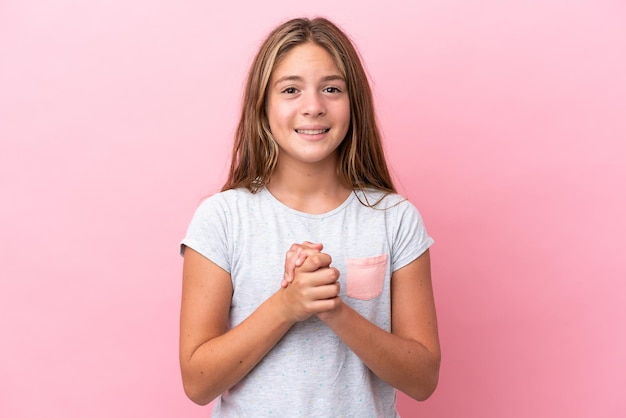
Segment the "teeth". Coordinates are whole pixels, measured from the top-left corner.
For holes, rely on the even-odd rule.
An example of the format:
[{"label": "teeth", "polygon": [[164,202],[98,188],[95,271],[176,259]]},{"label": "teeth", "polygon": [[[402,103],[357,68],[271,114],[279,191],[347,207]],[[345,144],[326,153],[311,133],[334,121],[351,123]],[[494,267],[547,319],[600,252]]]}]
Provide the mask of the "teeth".
[{"label": "teeth", "polygon": [[322,129],[312,130],[302,129],[300,130],[296,130],[296,132],[303,134],[310,135],[312,135],[321,134],[326,132],[330,129]]}]

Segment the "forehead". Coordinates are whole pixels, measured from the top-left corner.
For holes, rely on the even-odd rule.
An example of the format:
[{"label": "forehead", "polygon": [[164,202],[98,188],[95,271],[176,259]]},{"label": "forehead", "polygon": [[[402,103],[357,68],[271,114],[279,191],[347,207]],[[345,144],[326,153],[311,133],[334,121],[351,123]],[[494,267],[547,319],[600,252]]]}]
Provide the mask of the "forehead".
[{"label": "forehead", "polygon": [[342,75],[341,71],[337,66],[331,54],[324,48],[312,42],[308,42],[297,46],[288,51],[276,64],[272,72],[272,79],[290,75],[305,75],[313,73],[323,73],[324,76],[331,75]]}]

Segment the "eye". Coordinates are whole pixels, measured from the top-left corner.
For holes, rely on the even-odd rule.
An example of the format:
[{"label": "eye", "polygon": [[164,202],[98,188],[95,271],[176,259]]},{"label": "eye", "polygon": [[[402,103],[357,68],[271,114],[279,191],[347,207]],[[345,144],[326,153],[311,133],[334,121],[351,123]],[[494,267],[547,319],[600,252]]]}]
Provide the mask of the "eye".
[{"label": "eye", "polygon": [[294,87],[288,87],[284,89],[280,92],[287,94],[295,94],[297,91],[298,90]]},{"label": "eye", "polygon": [[323,91],[329,93],[340,93],[341,91],[342,90],[338,88],[333,86],[325,87]]}]

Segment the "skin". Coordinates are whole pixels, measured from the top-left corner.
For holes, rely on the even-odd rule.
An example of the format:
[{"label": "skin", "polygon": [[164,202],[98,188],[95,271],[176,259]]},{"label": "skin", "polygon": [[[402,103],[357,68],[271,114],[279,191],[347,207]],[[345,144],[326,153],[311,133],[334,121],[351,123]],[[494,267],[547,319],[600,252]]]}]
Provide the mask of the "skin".
[{"label": "skin", "polygon": [[[332,256],[323,252],[323,243],[295,243],[286,251],[283,278],[277,278],[276,292],[266,300],[243,322],[229,330],[228,319],[233,289],[230,275],[215,264],[190,248],[185,249],[180,330],[180,362],[185,392],[190,399],[199,404],[206,404],[244,378],[250,371],[295,324],[316,315],[381,379],[418,400],[428,399],[437,385],[440,353],[428,251],[406,266],[394,272],[391,280],[392,332],[380,329],[346,304],[339,295],[339,271],[332,267]],[[267,100],[270,126],[280,149],[278,164],[267,188],[275,197],[294,209],[310,213],[324,213],[339,206],[351,191],[342,186],[336,174],[337,148],[349,127],[349,105],[344,82],[330,55],[317,45],[305,44],[295,48],[281,61],[272,74]]]},{"label": "skin", "polygon": [[306,167],[308,171],[315,172],[336,165],[336,148],[340,145],[348,130],[350,122],[350,104],[345,80],[329,55],[324,49],[314,44],[306,44],[295,48],[281,60],[275,68],[270,80],[266,109],[271,132],[280,149],[278,165],[282,170],[294,169],[300,172]]}]

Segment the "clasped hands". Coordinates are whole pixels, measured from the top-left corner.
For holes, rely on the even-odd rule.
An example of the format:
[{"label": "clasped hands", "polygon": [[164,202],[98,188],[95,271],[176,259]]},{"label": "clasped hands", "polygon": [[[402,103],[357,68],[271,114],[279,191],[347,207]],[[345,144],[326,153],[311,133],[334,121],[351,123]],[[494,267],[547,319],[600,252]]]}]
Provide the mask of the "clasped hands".
[{"label": "clasped hands", "polygon": [[316,314],[320,319],[324,320],[342,304],[339,295],[340,285],[338,281],[340,272],[335,268],[330,266],[332,259],[330,255],[322,252],[323,245],[306,241],[301,244],[293,244],[286,254],[284,275],[281,284],[284,295],[288,298],[286,302],[289,317],[295,321],[302,321]]}]

